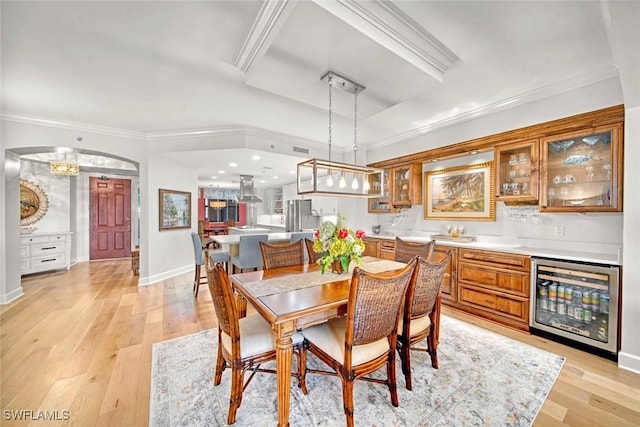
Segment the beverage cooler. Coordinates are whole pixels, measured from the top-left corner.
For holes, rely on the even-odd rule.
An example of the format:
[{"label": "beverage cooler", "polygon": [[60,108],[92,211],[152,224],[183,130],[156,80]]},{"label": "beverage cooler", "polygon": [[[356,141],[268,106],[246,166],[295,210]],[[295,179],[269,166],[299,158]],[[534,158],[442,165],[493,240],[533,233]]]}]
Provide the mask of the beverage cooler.
[{"label": "beverage cooler", "polygon": [[557,335],[617,355],[618,346],[619,266],[573,262],[538,258],[532,258],[531,302],[530,325],[533,331],[538,330]]}]

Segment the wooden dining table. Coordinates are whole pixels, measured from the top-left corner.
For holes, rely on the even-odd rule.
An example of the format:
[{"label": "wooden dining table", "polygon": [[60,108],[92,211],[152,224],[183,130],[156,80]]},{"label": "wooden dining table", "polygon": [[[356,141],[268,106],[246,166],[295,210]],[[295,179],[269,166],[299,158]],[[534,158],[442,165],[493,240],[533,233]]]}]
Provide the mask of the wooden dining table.
[{"label": "wooden dining table", "polygon": [[[318,265],[310,264],[281,268],[240,273],[231,275],[231,280],[238,297],[240,315],[245,315],[247,301],[266,320],[270,323],[276,335],[276,361],[278,404],[278,426],[289,426],[291,382],[291,374],[293,351],[292,335],[296,331],[345,314],[354,263],[347,272],[339,275],[328,271],[322,274]],[[361,268],[374,273],[390,272],[405,267],[403,263],[364,256]]]}]

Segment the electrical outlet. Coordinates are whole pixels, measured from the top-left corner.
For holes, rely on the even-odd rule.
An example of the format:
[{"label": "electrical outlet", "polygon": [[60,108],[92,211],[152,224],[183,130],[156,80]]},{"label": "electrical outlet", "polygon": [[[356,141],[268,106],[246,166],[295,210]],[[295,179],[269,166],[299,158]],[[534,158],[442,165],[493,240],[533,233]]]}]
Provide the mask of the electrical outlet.
[{"label": "electrical outlet", "polygon": [[563,225],[556,225],[555,228],[555,236],[564,236],[565,231]]}]

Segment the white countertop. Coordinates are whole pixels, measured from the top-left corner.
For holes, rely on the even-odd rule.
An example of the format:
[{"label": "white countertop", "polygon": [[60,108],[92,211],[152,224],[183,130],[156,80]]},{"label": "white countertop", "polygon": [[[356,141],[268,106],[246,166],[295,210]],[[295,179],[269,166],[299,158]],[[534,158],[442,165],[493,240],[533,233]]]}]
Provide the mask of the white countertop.
[{"label": "white countertop", "polygon": [[[477,242],[463,242],[444,240],[436,240],[439,245],[491,250],[524,255],[572,261],[586,262],[599,264],[618,265],[623,265],[617,252],[591,252],[555,247],[550,247],[549,241],[541,241],[537,242],[528,240],[521,242],[517,239],[484,238],[479,236]],[[398,237],[404,240],[410,241],[423,242],[431,240],[430,236],[403,235]],[[380,235],[370,234],[366,237],[394,240],[396,236],[390,235]]]},{"label": "white countertop", "polygon": [[245,233],[232,235],[215,235],[209,236],[210,240],[214,241],[222,245],[235,245],[239,244],[240,237],[253,234],[266,234],[268,237],[268,241],[289,241],[292,233],[283,232],[269,233],[268,234],[268,230],[264,232]]}]

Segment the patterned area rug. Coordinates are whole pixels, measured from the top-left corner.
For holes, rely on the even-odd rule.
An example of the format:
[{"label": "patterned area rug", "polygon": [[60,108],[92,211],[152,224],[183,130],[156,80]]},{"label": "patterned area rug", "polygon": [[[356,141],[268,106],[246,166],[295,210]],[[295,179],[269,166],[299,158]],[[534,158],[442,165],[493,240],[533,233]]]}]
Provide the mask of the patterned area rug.
[{"label": "patterned area rug", "polygon": [[[391,405],[389,392],[386,386],[357,380],[354,387],[355,421],[357,426],[530,426],[547,396],[564,363],[564,358],[452,318],[443,315],[438,353],[439,370],[432,369],[427,353],[412,351],[413,392],[406,390],[399,363],[397,367],[397,381],[400,406],[396,408]],[[213,387],[217,331],[214,329],[158,343],[153,346],[150,416],[150,426],[226,426],[230,388],[230,370],[225,370],[220,386]],[[339,426],[345,424],[340,381],[337,377],[307,374],[308,395],[304,396],[292,380],[290,426]],[[272,374],[257,374],[244,392],[242,405],[238,411],[235,426],[277,426],[276,379]],[[326,367],[309,354],[308,366]]]}]

